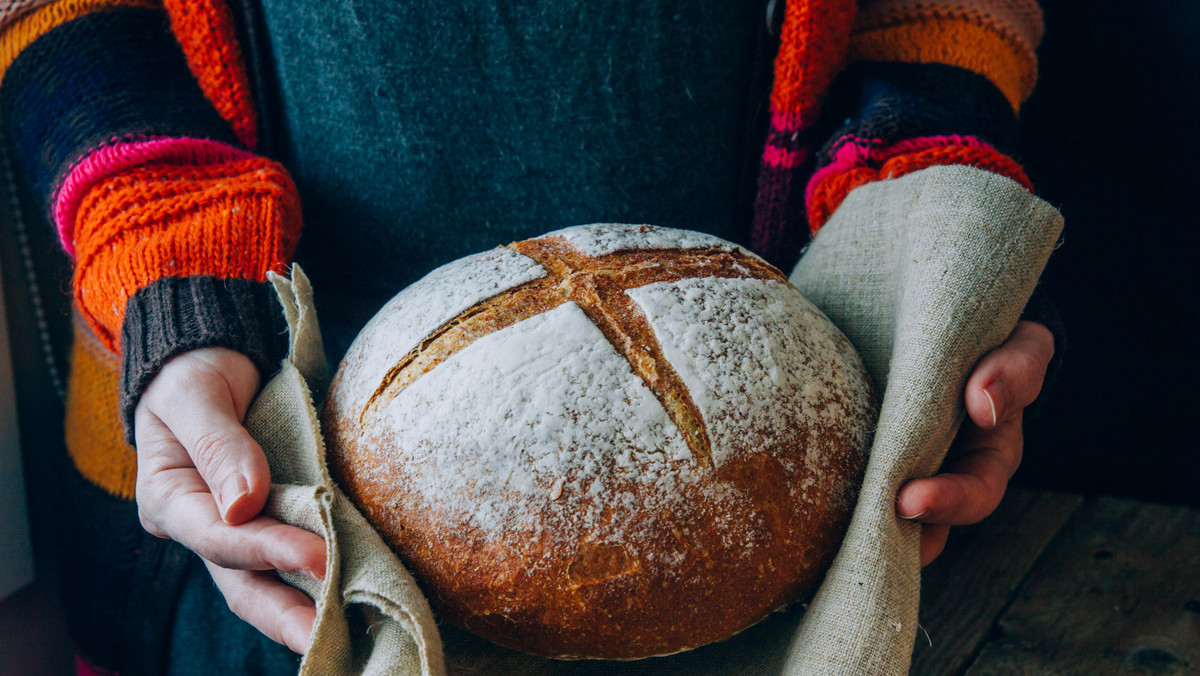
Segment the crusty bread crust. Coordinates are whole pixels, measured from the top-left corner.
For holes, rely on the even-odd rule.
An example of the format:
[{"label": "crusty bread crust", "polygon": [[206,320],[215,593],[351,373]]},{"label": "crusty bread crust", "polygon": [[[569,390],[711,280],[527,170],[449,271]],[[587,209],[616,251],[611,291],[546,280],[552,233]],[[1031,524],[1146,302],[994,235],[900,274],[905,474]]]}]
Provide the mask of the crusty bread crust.
[{"label": "crusty bread crust", "polygon": [[[510,287],[457,313],[373,379],[342,377],[345,372],[360,374],[386,337],[368,335],[355,342],[331,388],[323,416],[331,470],[342,487],[417,577],[436,611],[446,620],[506,646],[549,657],[629,659],[672,653],[724,639],[810,592],[837,550],[858,490],[877,403],[863,368],[844,337],[816,310],[795,311],[822,334],[824,348],[800,360],[835,359],[836,365],[819,365],[822,382],[807,386],[809,415],[777,416],[767,428],[748,419],[744,437],[731,446],[728,430],[740,422],[693,393],[696,375],[679,371],[668,356],[676,346],[663,344],[643,297],[629,291],[687,284],[689,292],[743,281],[776,297],[800,296],[779,271],[734,246],[626,248],[593,257],[561,235],[510,244],[509,249],[541,265],[546,275]],[[657,435],[620,433],[618,457],[565,462],[546,470],[509,466],[533,455],[506,438],[488,439],[478,464],[455,449],[437,447],[448,423],[422,412],[437,402],[410,402],[419,380],[441,378],[458,354],[465,358],[478,341],[502,339],[524,322],[575,312],[576,307],[599,331],[595,342],[606,341],[655,400],[666,417],[657,427],[680,452],[671,452]],[[630,396],[595,392],[595,410],[570,410],[567,417],[586,427],[629,402]],[[513,407],[545,406],[547,401],[510,392],[491,392],[489,399],[513,398]],[[695,318],[709,330],[746,318],[736,315]],[[470,480],[438,484],[429,473],[455,471]],[[494,481],[497,468],[527,476],[524,482]],[[538,458],[589,452],[571,446]],[[735,376],[743,364],[715,364]],[[517,411],[537,424],[543,414]],[[488,508],[501,516],[482,518]]]}]

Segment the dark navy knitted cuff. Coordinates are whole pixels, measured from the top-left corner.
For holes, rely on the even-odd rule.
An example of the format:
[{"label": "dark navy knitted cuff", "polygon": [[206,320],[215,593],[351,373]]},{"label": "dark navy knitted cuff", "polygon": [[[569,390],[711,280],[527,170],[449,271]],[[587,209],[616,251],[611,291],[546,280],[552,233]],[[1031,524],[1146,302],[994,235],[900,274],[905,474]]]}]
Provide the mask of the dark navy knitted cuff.
[{"label": "dark navy knitted cuff", "polygon": [[171,30],[165,11],[123,7],[89,14],[52,29],[20,53],[4,76],[0,92],[0,112],[19,159],[36,194],[48,205],[54,188],[73,164],[92,150],[120,139],[158,136],[208,138],[236,144],[235,135],[201,91]]},{"label": "dark navy knitted cuff", "polygon": [[849,143],[879,147],[914,138],[936,136],[973,136],[985,141],[1007,156],[1016,157],[1018,133],[1017,119],[1007,99],[986,77],[962,68],[940,64],[920,64],[885,62],[859,62],[847,68],[834,83],[826,109],[827,124],[823,132],[829,138],[817,157],[817,169],[830,163],[842,145]]},{"label": "dark navy knitted cuff", "polygon": [[120,385],[120,407],[127,443],[134,444],[133,412],[142,393],[166,362],[178,354],[203,347],[225,347],[246,354],[259,370],[264,380],[276,372],[287,351],[287,325],[274,289],[269,283],[207,276],[162,278],[136,292],[127,302],[122,333],[123,364]]}]

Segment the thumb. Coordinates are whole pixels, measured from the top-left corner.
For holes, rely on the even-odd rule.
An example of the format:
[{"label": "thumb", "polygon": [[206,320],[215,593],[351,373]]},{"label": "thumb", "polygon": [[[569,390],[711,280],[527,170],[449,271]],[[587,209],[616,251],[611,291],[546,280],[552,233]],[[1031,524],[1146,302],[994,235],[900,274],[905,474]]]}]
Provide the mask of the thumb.
[{"label": "thumb", "polygon": [[242,354],[222,348],[205,348],[183,354],[168,362],[147,389],[141,402],[173,434],[208,487],[225,522],[232,524],[242,523],[258,515],[265,503],[270,489],[270,470],[263,452],[241,424],[259,380],[257,369],[249,359]]},{"label": "thumb", "polygon": [[1041,324],[1022,320],[1003,344],[987,354],[976,367],[967,383],[965,398],[968,413],[975,424],[984,429],[992,429],[1012,418],[1035,400],[1040,392],[1049,362],[1054,352],[1054,339],[1049,330]]}]

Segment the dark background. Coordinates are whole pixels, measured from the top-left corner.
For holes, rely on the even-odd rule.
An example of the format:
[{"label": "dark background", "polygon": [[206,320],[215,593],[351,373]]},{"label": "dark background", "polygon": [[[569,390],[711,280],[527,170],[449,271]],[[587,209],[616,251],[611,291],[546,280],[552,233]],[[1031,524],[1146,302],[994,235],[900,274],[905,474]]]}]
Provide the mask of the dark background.
[{"label": "dark background", "polygon": [[1039,194],[1062,210],[1066,223],[1063,241],[1043,278],[1069,327],[1062,371],[1037,417],[1026,424],[1026,458],[1015,482],[1090,494],[1107,494],[1200,506],[1200,463],[1197,338],[1200,315],[1197,253],[1200,241],[1200,3],[1190,0],[1143,2],[1043,0],[1047,30],[1040,52],[1040,81],[1022,114],[1027,168]]}]

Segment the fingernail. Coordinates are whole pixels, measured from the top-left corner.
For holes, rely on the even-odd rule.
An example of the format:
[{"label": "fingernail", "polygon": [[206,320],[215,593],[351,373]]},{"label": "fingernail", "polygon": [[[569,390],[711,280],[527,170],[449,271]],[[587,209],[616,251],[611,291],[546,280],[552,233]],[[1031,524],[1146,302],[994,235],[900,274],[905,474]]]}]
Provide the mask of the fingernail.
[{"label": "fingernail", "polygon": [[221,510],[223,519],[227,520],[228,513],[235,503],[249,492],[248,484],[246,479],[241,473],[236,473],[228,478],[221,487],[219,495]]},{"label": "fingernail", "polygon": [[989,402],[992,421],[992,427],[994,428],[998,422],[997,418],[995,402],[992,396],[986,388],[982,391]]},{"label": "fingernail", "polygon": [[1006,391],[1003,383],[997,380],[988,385],[983,391],[988,400],[991,407],[992,425],[993,428],[997,426],[1000,419],[1004,417],[1006,400],[1005,395]]},{"label": "fingernail", "polygon": [[914,513],[912,506],[906,507],[904,504],[905,500],[903,498],[904,491],[901,491],[901,494],[898,494],[896,500],[896,510],[898,515],[902,518],[912,520],[920,517],[927,513],[928,508],[925,509],[919,512]]}]

